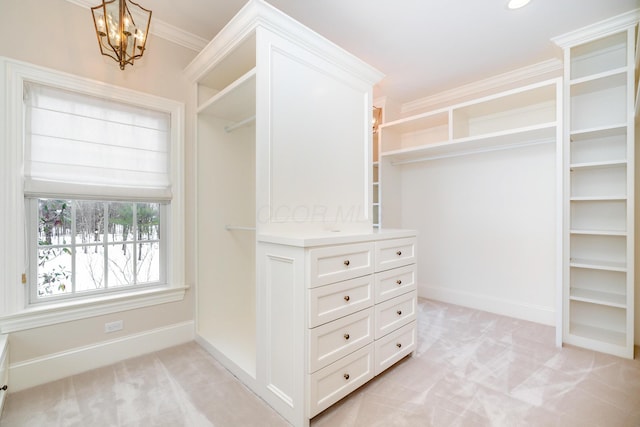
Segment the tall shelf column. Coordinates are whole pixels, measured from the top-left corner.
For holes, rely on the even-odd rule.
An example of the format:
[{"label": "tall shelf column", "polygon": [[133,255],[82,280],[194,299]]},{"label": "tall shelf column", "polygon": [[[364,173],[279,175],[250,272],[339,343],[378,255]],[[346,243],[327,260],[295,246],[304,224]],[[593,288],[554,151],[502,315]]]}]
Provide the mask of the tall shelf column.
[{"label": "tall shelf column", "polygon": [[563,342],[628,358],[634,357],[634,203],[635,146],[636,42],[637,15],[636,11],[554,39],[564,50],[565,69],[564,82],[565,95],[563,165],[563,247],[562,255],[563,277]]}]

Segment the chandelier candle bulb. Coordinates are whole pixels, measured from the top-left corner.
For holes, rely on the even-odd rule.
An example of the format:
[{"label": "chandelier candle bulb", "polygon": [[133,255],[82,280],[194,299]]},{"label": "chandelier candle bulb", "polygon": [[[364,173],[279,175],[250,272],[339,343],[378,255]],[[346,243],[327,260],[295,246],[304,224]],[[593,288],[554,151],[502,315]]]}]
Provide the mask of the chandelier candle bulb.
[{"label": "chandelier candle bulb", "polygon": [[151,11],[130,0],[103,0],[102,4],[91,8],[96,34],[102,55],[108,56],[118,62],[121,70],[128,64],[133,65],[134,61],[143,56],[151,19]]}]

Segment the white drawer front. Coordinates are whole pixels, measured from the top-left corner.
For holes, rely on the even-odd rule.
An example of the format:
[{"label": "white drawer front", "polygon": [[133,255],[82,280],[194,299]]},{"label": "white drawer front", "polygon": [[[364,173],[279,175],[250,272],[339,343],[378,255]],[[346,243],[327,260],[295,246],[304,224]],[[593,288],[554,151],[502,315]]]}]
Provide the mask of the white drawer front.
[{"label": "white drawer front", "polygon": [[357,349],[362,347],[372,342],[374,334],[373,329],[373,308],[369,308],[310,330],[310,362],[308,372],[312,373],[336,361]]},{"label": "white drawer front", "polygon": [[375,375],[378,375],[389,367],[409,354],[416,349],[417,335],[417,327],[416,322],[412,322],[406,325],[375,342]]},{"label": "white drawer front", "polygon": [[374,298],[373,295],[373,275],[369,275],[346,281],[314,288],[309,291],[309,327],[315,327],[372,306]]},{"label": "white drawer front", "polygon": [[416,262],[416,238],[405,238],[403,239],[396,239],[379,241],[375,243],[375,255],[376,271],[382,271],[406,265],[412,264]]},{"label": "white drawer front", "polygon": [[414,291],[389,300],[375,306],[375,339],[378,339],[400,327],[416,319],[416,308],[417,304],[416,297],[416,292]]},{"label": "white drawer front", "polygon": [[393,269],[378,273],[375,276],[375,303],[379,303],[386,300],[417,289],[416,278],[416,264]]},{"label": "white drawer front", "polygon": [[310,287],[313,287],[349,279],[373,273],[373,243],[358,243],[360,244],[341,245],[310,250]]},{"label": "white drawer front", "polygon": [[309,413],[309,418],[314,416],[367,382],[374,377],[374,358],[373,344],[371,344],[310,375],[309,388],[310,386]]}]

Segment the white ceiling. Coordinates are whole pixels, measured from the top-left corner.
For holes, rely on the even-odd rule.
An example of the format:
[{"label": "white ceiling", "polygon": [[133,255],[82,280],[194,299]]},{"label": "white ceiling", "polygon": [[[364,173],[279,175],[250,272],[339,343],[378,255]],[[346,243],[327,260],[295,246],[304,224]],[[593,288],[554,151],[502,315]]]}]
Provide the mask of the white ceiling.
[{"label": "white ceiling", "polygon": [[[560,56],[560,50],[551,42],[550,38],[633,9],[640,8],[640,0],[534,0],[522,9],[511,11],[506,8],[507,0],[266,0],[271,4],[383,72],[387,76],[375,89],[376,96],[386,95],[399,102],[414,100],[481,79]],[[209,40],[217,33],[246,2],[246,0],[139,0],[142,6],[153,10],[153,17]]]}]

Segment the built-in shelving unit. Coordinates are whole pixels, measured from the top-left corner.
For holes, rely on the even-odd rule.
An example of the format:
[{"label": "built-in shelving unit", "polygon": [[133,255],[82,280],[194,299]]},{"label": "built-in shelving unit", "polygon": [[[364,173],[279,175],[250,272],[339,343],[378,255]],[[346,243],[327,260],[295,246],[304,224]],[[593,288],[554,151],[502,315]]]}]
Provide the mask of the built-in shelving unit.
[{"label": "built-in shelving unit", "polygon": [[255,82],[256,72],[255,68],[243,75],[219,92],[200,105],[198,109],[198,114],[206,114],[223,118],[230,121],[239,122],[243,121],[251,117],[255,117],[255,96],[256,86]]},{"label": "built-in shelving unit", "polygon": [[559,79],[552,79],[452,106],[403,118],[381,125],[381,156],[386,158],[393,164],[399,164],[515,147],[526,145],[556,141],[560,108],[561,83]]},{"label": "built-in shelving unit", "polygon": [[637,80],[636,37],[636,22],[629,15],[626,20],[609,22],[613,27],[609,30],[600,26],[557,38],[555,42],[564,49],[565,67],[565,121],[563,181],[564,200],[563,267],[563,342],[629,358],[634,356],[634,143],[635,139],[634,118]]},{"label": "built-in shelving unit", "polygon": [[[215,67],[210,67],[197,78],[197,179],[197,200],[198,266],[197,328],[198,340],[216,356],[233,362],[232,371],[241,378],[255,378],[256,368],[255,262],[255,155],[255,129],[249,128],[238,131],[240,127],[253,124],[256,116],[256,58],[255,37],[251,36],[240,45],[232,53],[221,59]],[[214,185],[224,179],[225,185]]]},{"label": "built-in shelving unit", "polygon": [[373,110],[373,127],[372,150],[372,210],[373,228],[379,228],[381,223],[380,184],[380,176],[379,135],[379,127],[382,121],[383,113],[382,108],[374,105]]}]

